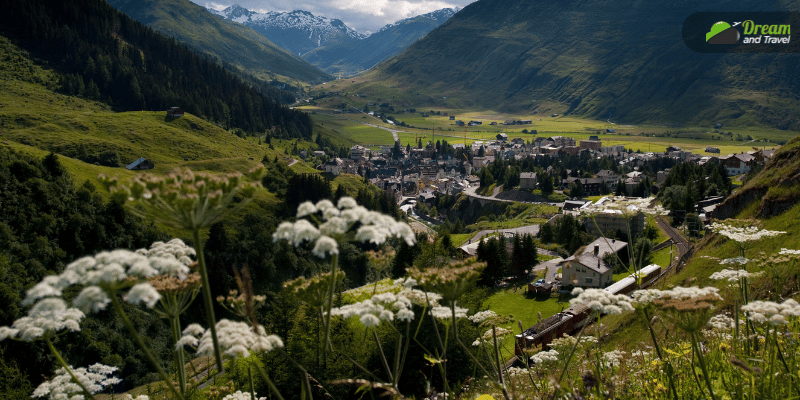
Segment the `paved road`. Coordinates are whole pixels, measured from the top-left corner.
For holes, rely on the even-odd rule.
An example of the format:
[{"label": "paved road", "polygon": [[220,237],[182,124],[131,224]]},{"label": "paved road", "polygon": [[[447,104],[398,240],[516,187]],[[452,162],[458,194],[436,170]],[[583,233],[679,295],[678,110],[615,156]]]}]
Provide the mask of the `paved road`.
[{"label": "paved road", "polygon": [[356,120],[354,119],[346,118],[338,114],[320,113],[326,115],[337,118],[359,123],[368,126],[385,130],[391,133],[393,137],[395,142],[399,140],[398,132],[409,133],[404,131],[389,128],[378,125]]},{"label": "paved road", "polygon": [[[462,193],[468,196],[473,198],[486,200],[491,201],[513,203],[538,204],[545,204],[552,205],[556,206],[558,203],[543,202],[523,201],[505,199],[501,199],[494,197],[489,197],[477,194],[476,191],[480,186],[472,186],[465,189]],[[496,187],[493,192],[492,196],[496,196],[500,192],[500,188]]]},{"label": "paved road", "polygon": [[537,273],[537,277],[541,271],[546,271],[544,278],[546,282],[555,282],[555,275],[559,267],[558,263],[564,260],[560,257],[539,264],[533,268],[533,271]]}]

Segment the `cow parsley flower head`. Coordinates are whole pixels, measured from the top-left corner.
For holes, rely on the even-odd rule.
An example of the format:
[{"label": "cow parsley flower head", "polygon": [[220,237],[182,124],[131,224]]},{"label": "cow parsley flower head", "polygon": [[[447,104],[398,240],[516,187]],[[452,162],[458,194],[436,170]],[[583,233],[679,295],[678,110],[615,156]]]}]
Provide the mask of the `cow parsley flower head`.
[{"label": "cow parsley flower head", "polygon": [[297,218],[301,218],[311,214],[313,214],[317,212],[317,207],[312,203],[308,201],[301,203],[298,207],[297,214]]},{"label": "cow parsley flower head", "polygon": [[452,302],[456,301],[476,283],[487,263],[477,262],[473,260],[463,262],[455,263],[439,268],[429,268],[424,270],[414,267],[407,269],[408,274],[418,282],[426,291],[439,293],[443,299]]},{"label": "cow parsley flower head", "polygon": [[494,318],[498,316],[494,311],[490,310],[485,310],[468,317],[468,319],[474,323],[479,324],[485,321],[485,320]]},{"label": "cow parsley flower head", "polygon": [[[251,393],[247,392],[236,391],[236,392],[228,395],[223,398],[222,400],[251,400]],[[267,400],[267,398],[265,397],[256,397],[257,400]]]},{"label": "cow parsley flower head", "polygon": [[658,297],[653,300],[653,304],[666,312],[667,317],[673,321],[679,328],[687,332],[697,332],[706,326],[713,314],[714,306],[723,299],[718,293],[720,289],[713,287],[707,287],[703,288],[693,287],[675,287],[675,288],[658,292]]},{"label": "cow parsley flower head", "polygon": [[20,318],[13,323],[11,328],[5,327],[0,328],[0,340],[8,338],[17,338],[23,341],[33,341],[43,336],[49,332],[54,333],[64,330],[75,331],[81,330],[79,324],[85,314],[76,308],[68,308],[65,301],[60,298],[46,298],[38,301],[28,312],[27,316]]},{"label": "cow parsley flower head", "polygon": [[559,351],[552,349],[545,351],[541,351],[535,354],[530,357],[530,361],[535,364],[540,365],[544,365],[550,363],[556,363],[559,359]]},{"label": "cow parsley flower head", "polygon": [[[453,316],[453,312],[449,307],[445,307],[440,306],[429,309],[432,316],[444,322],[451,322]],[[455,306],[455,318],[466,318],[468,309]]]},{"label": "cow parsley flower head", "polygon": [[800,255],[800,250],[797,250],[782,248],[779,253],[781,255]]},{"label": "cow parsley flower head", "polygon": [[731,283],[735,283],[739,282],[743,278],[751,278],[759,275],[763,272],[749,272],[742,270],[734,270],[725,269],[711,274],[710,279],[717,280],[725,280]]},{"label": "cow parsley flower head", "polygon": [[595,312],[613,314],[620,314],[624,311],[633,311],[632,299],[625,295],[616,295],[601,289],[587,289],[583,290],[578,288],[573,291],[573,295],[577,294],[577,297],[570,300],[570,304],[574,305],[587,303]]},{"label": "cow parsley flower head", "polygon": [[399,320],[408,321],[413,320],[414,315],[411,301],[401,295],[388,292],[387,293],[377,294],[370,299],[336,308],[331,308],[331,315],[345,318],[349,318],[355,316],[367,327],[377,326],[382,321],[392,321],[396,318]]},{"label": "cow parsley flower head", "polygon": [[767,237],[772,237],[787,233],[783,231],[773,231],[760,229],[759,227],[754,225],[752,221],[748,221],[726,220],[726,223],[716,222],[711,224],[711,229],[716,232],[730,239],[740,243],[751,242]]},{"label": "cow parsley flower head", "polygon": [[161,296],[155,288],[149,283],[139,283],[132,287],[123,298],[127,302],[133,304],[144,303],[148,308],[152,308],[157,303]]},{"label": "cow parsley flower head", "polygon": [[[392,217],[368,210],[356,204],[355,200],[351,198],[341,198],[338,209],[330,200],[321,200],[315,205],[309,202],[299,205],[296,223],[284,222],[280,224],[273,235],[273,241],[286,240],[296,247],[300,246],[305,242],[315,242],[314,254],[323,258],[330,254],[338,254],[338,241],[347,240],[345,233],[355,230],[355,241],[383,244],[388,238],[395,237],[403,239],[410,246],[416,242],[415,234],[408,224],[396,221]],[[301,219],[311,216],[314,223],[307,219]],[[322,223],[316,216],[321,213]],[[337,246],[333,246],[329,239]]]},{"label": "cow parsley flower head", "polygon": [[508,329],[500,327],[495,327],[495,328],[487,330],[481,337],[475,340],[472,344],[474,346],[480,346],[482,341],[486,342],[493,341],[495,334],[498,340],[498,341],[502,341],[506,336],[511,334],[513,332]]},{"label": "cow parsley flower head", "polygon": [[[43,382],[34,391],[31,397],[38,398],[46,397],[51,400],[83,399],[83,391],[80,385],[74,382],[68,372],[63,367],[55,371],[55,375],[51,380]],[[98,363],[86,368],[70,369],[75,378],[92,394],[98,393],[108,386],[114,385],[122,381],[111,376],[118,368],[103,365]]]},{"label": "cow parsley flower head", "polygon": [[312,252],[316,257],[324,258],[329,255],[339,254],[338,245],[334,239],[327,236],[321,236],[317,241]]},{"label": "cow parsley flower head", "polygon": [[143,212],[136,208],[134,212],[153,219],[158,223],[183,230],[195,230],[209,227],[223,218],[232,206],[241,207],[245,202],[233,201],[237,198],[251,199],[260,186],[260,180],[265,170],[263,166],[259,165],[246,174],[236,173],[224,175],[215,175],[192,171],[187,169],[175,171],[165,176],[146,174],[138,176],[127,186],[120,185],[116,178],[100,177],[102,183],[111,193],[112,198],[120,202],[135,201],[142,206]]},{"label": "cow parsley flower head", "polygon": [[[223,354],[227,358],[236,359],[240,357],[248,357],[250,352],[261,353],[265,353],[284,346],[282,341],[277,335],[267,335],[262,326],[255,328],[243,322],[236,322],[225,319],[221,319],[216,325],[217,334],[220,348]],[[214,350],[210,330],[206,330],[202,335],[197,344],[197,354],[201,356],[213,356]],[[183,336],[187,336],[185,331]],[[191,333],[197,333],[193,331]]]},{"label": "cow parsley flower head", "polygon": [[73,301],[73,305],[86,313],[93,312],[98,312],[105,309],[111,301],[107,293],[97,286],[86,286]]},{"label": "cow parsley flower head", "polygon": [[748,318],[753,321],[761,323],[768,323],[774,325],[784,325],[788,323],[787,317],[800,317],[800,304],[796,301],[792,299],[788,299],[781,303],[766,301],[753,301],[741,307],[741,310],[749,313]]}]

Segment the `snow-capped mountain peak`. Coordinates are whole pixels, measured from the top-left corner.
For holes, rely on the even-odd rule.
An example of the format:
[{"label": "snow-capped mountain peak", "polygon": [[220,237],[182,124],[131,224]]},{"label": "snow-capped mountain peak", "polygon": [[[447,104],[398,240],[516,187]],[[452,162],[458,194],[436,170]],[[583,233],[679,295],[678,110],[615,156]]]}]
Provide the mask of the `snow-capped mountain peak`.
[{"label": "snow-capped mountain peak", "polygon": [[438,10],[425,14],[400,20],[392,24],[388,24],[381,28],[379,32],[384,31],[393,27],[424,20],[431,20],[441,24],[446,21],[461,9],[457,7],[455,8],[447,8]]},{"label": "snow-capped mountain peak", "polygon": [[278,12],[274,11],[263,13],[248,10],[238,5],[233,5],[223,10],[214,10],[207,5],[206,8],[225,19],[240,23],[253,29],[270,39],[276,44],[296,54],[301,55],[319,47],[363,39],[367,36],[352,29],[340,20],[317,16],[305,10],[296,10],[289,12]]}]

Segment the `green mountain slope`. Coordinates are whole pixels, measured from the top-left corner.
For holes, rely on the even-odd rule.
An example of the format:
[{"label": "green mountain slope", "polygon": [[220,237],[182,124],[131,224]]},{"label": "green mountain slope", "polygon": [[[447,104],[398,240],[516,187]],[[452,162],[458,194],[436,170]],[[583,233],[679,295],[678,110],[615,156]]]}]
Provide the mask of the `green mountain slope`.
[{"label": "green mountain slope", "polygon": [[276,46],[262,35],[245,26],[221,19],[210,13],[206,9],[187,0],[108,0],[109,4],[138,21],[164,34],[186,43],[204,53],[236,66],[260,78],[270,80],[283,76],[297,81],[314,83],[326,80],[330,78],[326,73]]},{"label": "green mountain slope", "polygon": [[623,122],[648,122],[664,124],[706,124],[724,122],[745,125],[762,124],[786,129],[800,127],[795,111],[800,103],[800,80],[796,70],[799,58],[793,54],[698,54],[688,49],[681,40],[681,24],[692,12],[714,10],[734,11],[800,10],[797,1],[751,1],[735,2],[727,0],[700,3],[685,0],[666,3],[595,0],[559,2],[512,0],[480,0],[468,6],[444,24],[369,75],[370,85],[395,85],[409,93],[420,91],[478,108],[501,108],[516,112],[532,111],[545,104],[552,105],[555,112]]}]

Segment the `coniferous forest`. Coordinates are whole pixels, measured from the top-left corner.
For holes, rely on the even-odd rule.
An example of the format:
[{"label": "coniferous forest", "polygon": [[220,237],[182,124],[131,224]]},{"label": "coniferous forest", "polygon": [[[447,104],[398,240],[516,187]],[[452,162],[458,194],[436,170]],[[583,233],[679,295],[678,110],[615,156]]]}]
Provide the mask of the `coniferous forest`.
[{"label": "coniferous forest", "polygon": [[176,105],[190,113],[212,121],[226,128],[238,128],[248,132],[263,132],[276,127],[290,137],[312,139],[312,121],[306,113],[288,109],[285,105],[294,101],[294,95],[266,84],[250,80],[246,83],[240,77],[208,59],[195,53],[173,39],[167,38],[116,10],[101,0],[68,0],[64,1],[6,1],[0,4],[0,33],[49,64],[63,74],[59,89],[64,93],[102,101],[119,111],[150,110],[156,112]]}]

